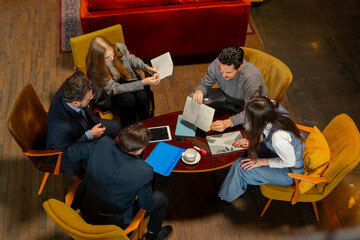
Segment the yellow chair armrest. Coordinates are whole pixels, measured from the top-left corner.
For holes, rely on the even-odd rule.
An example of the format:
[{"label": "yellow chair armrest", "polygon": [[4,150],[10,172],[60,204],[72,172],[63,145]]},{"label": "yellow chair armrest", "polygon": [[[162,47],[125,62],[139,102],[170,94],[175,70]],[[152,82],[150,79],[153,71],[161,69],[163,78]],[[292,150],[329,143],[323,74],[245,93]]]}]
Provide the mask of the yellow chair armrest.
[{"label": "yellow chair armrest", "polygon": [[295,186],[294,187],[294,193],[291,200],[291,204],[293,205],[297,203],[299,194],[299,180],[302,180],[314,183],[315,184],[321,183],[322,182],[326,182],[326,179],[323,177],[315,177],[307,176],[299,174],[292,173],[288,173],[288,176],[294,179]]},{"label": "yellow chair armrest", "polygon": [[83,178],[77,178],[77,179],[72,186],[69,192],[66,194],[65,199],[65,204],[69,206],[71,206],[72,203],[76,192],[80,183],[81,183],[82,179]]},{"label": "yellow chair armrest", "polygon": [[48,156],[62,154],[62,152],[57,149],[53,149],[49,150],[30,150],[26,152],[23,153],[27,156],[38,156],[36,157],[44,156]]},{"label": "yellow chair armrest", "polygon": [[26,152],[22,152],[27,156],[33,156],[37,157],[46,156],[58,155],[58,156],[56,164],[54,171],[54,175],[59,175],[60,171],[61,163],[62,152],[57,149],[53,149],[49,150],[30,150]]},{"label": "yellow chair armrest", "polygon": [[299,174],[292,173],[288,173],[288,176],[294,179],[302,180],[316,184],[323,182],[326,182],[326,179],[323,177],[315,177],[307,176]]},{"label": "yellow chair armrest", "polygon": [[132,221],[124,231],[125,234],[127,235],[131,232],[137,229],[139,229],[139,237],[141,232],[143,228],[143,222],[146,210],[144,209],[140,209]]},{"label": "yellow chair armrest", "polygon": [[296,125],[301,131],[308,132],[312,132],[310,131],[314,128],[305,126],[297,124]]}]

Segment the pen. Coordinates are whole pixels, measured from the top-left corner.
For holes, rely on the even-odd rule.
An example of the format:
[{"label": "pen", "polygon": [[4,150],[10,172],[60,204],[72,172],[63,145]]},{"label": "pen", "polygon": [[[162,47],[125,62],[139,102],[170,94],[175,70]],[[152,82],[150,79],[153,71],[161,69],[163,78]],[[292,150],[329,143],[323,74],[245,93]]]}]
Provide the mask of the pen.
[{"label": "pen", "polygon": [[203,101],[211,101],[211,99],[207,98],[203,98]]},{"label": "pen", "polygon": [[203,154],[207,154],[207,151],[196,146],[193,146],[194,149],[202,153]]}]

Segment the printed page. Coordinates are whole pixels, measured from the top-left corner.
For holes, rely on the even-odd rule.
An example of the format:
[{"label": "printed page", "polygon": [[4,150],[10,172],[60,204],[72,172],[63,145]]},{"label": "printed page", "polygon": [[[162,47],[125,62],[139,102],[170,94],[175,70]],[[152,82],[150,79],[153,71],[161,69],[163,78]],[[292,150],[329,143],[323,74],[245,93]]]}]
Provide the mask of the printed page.
[{"label": "printed page", "polygon": [[173,63],[169,52],[166,53],[161,55],[151,60],[152,67],[158,71],[160,76],[160,79],[163,79],[172,75],[173,73]]},{"label": "printed page", "polygon": [[185,120],[193,124],[197,123],[196,122],[197,117],[200,106],[200,104],[195,101],[190,97],[188,96],[186,100],[186,101],[183,112],[182,117]]},{"label": "printed page", "polygon": [[214,113],[215,113],[215,109],[203,104],[201,104],[198,112],[196,121],[195,125],[201,129],[206,132],[210,130],[210,126],[213,121]]}]

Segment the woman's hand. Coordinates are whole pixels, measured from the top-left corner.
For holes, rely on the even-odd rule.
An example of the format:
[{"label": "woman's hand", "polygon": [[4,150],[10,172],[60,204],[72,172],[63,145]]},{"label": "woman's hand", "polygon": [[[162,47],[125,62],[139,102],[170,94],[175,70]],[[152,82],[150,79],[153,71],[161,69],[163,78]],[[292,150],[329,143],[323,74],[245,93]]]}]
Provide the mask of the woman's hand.
[{"label": "woman's hand", "polygon": [[245,158],[247,159],[243,159],[239,161],[244,163],[240,166],[240,167],[245,170],[249,170],[255,167],[266,166],[264,165],[269,165],[269,160],[267,158],[263,158],[253,159]]},{"label": "woman's hand", "polygon": [[192,97],[194,101],[197,101],[200,105],[203,101],[203,92],[200,90],[199,90],[195,92]]},{"label": "woman's hand", "polygon": [[157,73],[159,72],[155,69],[151,67],[148,67],[147,70],[148,73],[152,75],[156,73]]},{"label": "woman's hand", "polygon": [[160,82],[160,77],[158,76],[154,77],[148,77],[143,79],[142,81],[143,85],[158,85]]},{"label": "woman's hand", "polygon": [[231,145],[236,148],[240,147],[247,148],[249,145],[249,141],[245,138],[241,138],[243,139],[240,139],[236,141]]}]

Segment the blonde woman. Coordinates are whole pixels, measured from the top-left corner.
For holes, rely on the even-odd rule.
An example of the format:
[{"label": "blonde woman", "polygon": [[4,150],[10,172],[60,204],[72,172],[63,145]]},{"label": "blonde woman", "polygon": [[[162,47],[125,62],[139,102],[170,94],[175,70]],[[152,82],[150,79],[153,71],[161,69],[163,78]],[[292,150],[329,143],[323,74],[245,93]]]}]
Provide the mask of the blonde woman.
[{"label": "blonde woman", "polygon": [[150,117],[149,103],[147,94],[144,88],[145,85],[158,85],[160,82],[160,76],[148,77],[142,80],[133,69],[140,69],[152,75],[158,72],[157,71],[129,52],[126,46],[120,43],[112,43],[104,37],[98,36],[92,39],[86,59],[87,77],[93,81],[95,86],[94,93],[94,101],[100,109],[120,109],[121,125],[126,126],[136,121],[136,115],[141,121]]}]

